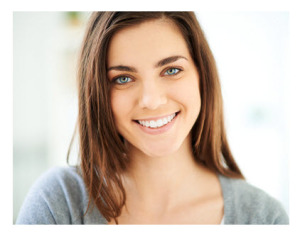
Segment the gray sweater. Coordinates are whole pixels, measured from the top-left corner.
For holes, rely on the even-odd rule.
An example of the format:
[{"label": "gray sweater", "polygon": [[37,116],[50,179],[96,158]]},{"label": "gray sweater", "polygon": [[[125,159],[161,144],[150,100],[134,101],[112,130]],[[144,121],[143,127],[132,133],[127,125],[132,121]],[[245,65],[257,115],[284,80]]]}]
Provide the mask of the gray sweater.
[{"label": "gray sweater", "polygon": [[[50,170],[37,180],[30,190],[22,206],[17,219],[16,224],[106,224],[107,222],[96,207],[91,208],[86,215],[84,214],[88,203],[88,194],[85,188],[85,185],[81,176],[75,167],[59,167]],[[252,186],[243,180],[229,178],[219,175],[224,201],[224,224],[289,224],[289,220],[285,211],[279,202],[258,188]]]}]

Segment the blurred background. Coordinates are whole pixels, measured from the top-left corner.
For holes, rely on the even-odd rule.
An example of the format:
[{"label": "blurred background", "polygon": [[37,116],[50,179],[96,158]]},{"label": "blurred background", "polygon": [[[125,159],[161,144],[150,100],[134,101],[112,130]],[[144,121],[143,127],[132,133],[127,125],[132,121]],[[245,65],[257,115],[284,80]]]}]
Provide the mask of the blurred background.
[{"label": "blurred background", "polygon": [[[288,134],[287,125],[287,82],[288,70],[289,14],[285,12],[195,12],[205,33],[216,60],[221,81],[224,103],[226,124],[229,141],[234,155],[248,182],[262,189],[280,201],[289,214]],[[76,64],[85,27],[90,12],[14,12],[13,17],[13,170],[14,223],[24,199],[31,185],[42,173],[54,166],[66,166],[67,153],[74,129],[77,117]],[[70,156],[70,164],[76,164],[78,153],[78,145],[76,141]]]}]

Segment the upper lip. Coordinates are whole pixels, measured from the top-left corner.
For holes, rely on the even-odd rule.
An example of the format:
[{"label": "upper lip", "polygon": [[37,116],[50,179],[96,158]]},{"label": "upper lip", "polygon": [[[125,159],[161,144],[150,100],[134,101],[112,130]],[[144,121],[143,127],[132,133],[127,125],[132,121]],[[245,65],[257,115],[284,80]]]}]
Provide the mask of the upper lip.
[{"label": "upper lip", "polygon": [[166,115],[154,117],[139,119],[135,119],[135,121],[146,121],[157,120],[165,118],[173,114],[177,115],[175,114],[180,113],[178,111],[176,112],[170,113]]}]

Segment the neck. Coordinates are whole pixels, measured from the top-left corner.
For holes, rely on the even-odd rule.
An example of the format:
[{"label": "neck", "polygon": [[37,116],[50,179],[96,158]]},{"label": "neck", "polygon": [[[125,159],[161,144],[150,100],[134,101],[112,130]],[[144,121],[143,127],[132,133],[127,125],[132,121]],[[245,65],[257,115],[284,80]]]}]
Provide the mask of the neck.
[{"label": "neck", "polygon": [[199,184],[199,179],[203,179],[204,172],[207,172],[205,168],[196,163],[192,151],[188,138],[182,145],[178,151],[168,156],[160,157],[150,157],[136,150],[132,150],[130,153],[131,163],[125,175],[125,179],[124,184],[126,191],[128,203],[132,202],[135,205],[139,203],[145,208],[148,207],[147,211],[151,210],[155,212],[158,208],[161,211],[166,211],[179,204],[178,201],[185,201],[188,197],[192,197],[200,193],[195,190],[195,185]]}]

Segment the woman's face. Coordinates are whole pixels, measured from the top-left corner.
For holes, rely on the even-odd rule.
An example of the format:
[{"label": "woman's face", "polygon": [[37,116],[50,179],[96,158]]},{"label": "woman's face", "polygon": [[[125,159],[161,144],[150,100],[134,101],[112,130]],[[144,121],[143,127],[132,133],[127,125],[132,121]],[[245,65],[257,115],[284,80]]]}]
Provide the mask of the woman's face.
[{"label": "woman's face", "polygon": [[152,20],[120,30],[112,38],[108,49],[107,68],[108,77],[112,83],[111,96],[111,102],[113,114],[118,131],[127,141],[131,152],[141,152],[150,156],[163,156],[170,155],[184,146],[190,145],[189,140],[189,134],[199,114],[200,110],[199,76],[184,39],[177,26],[168,20]]}]

